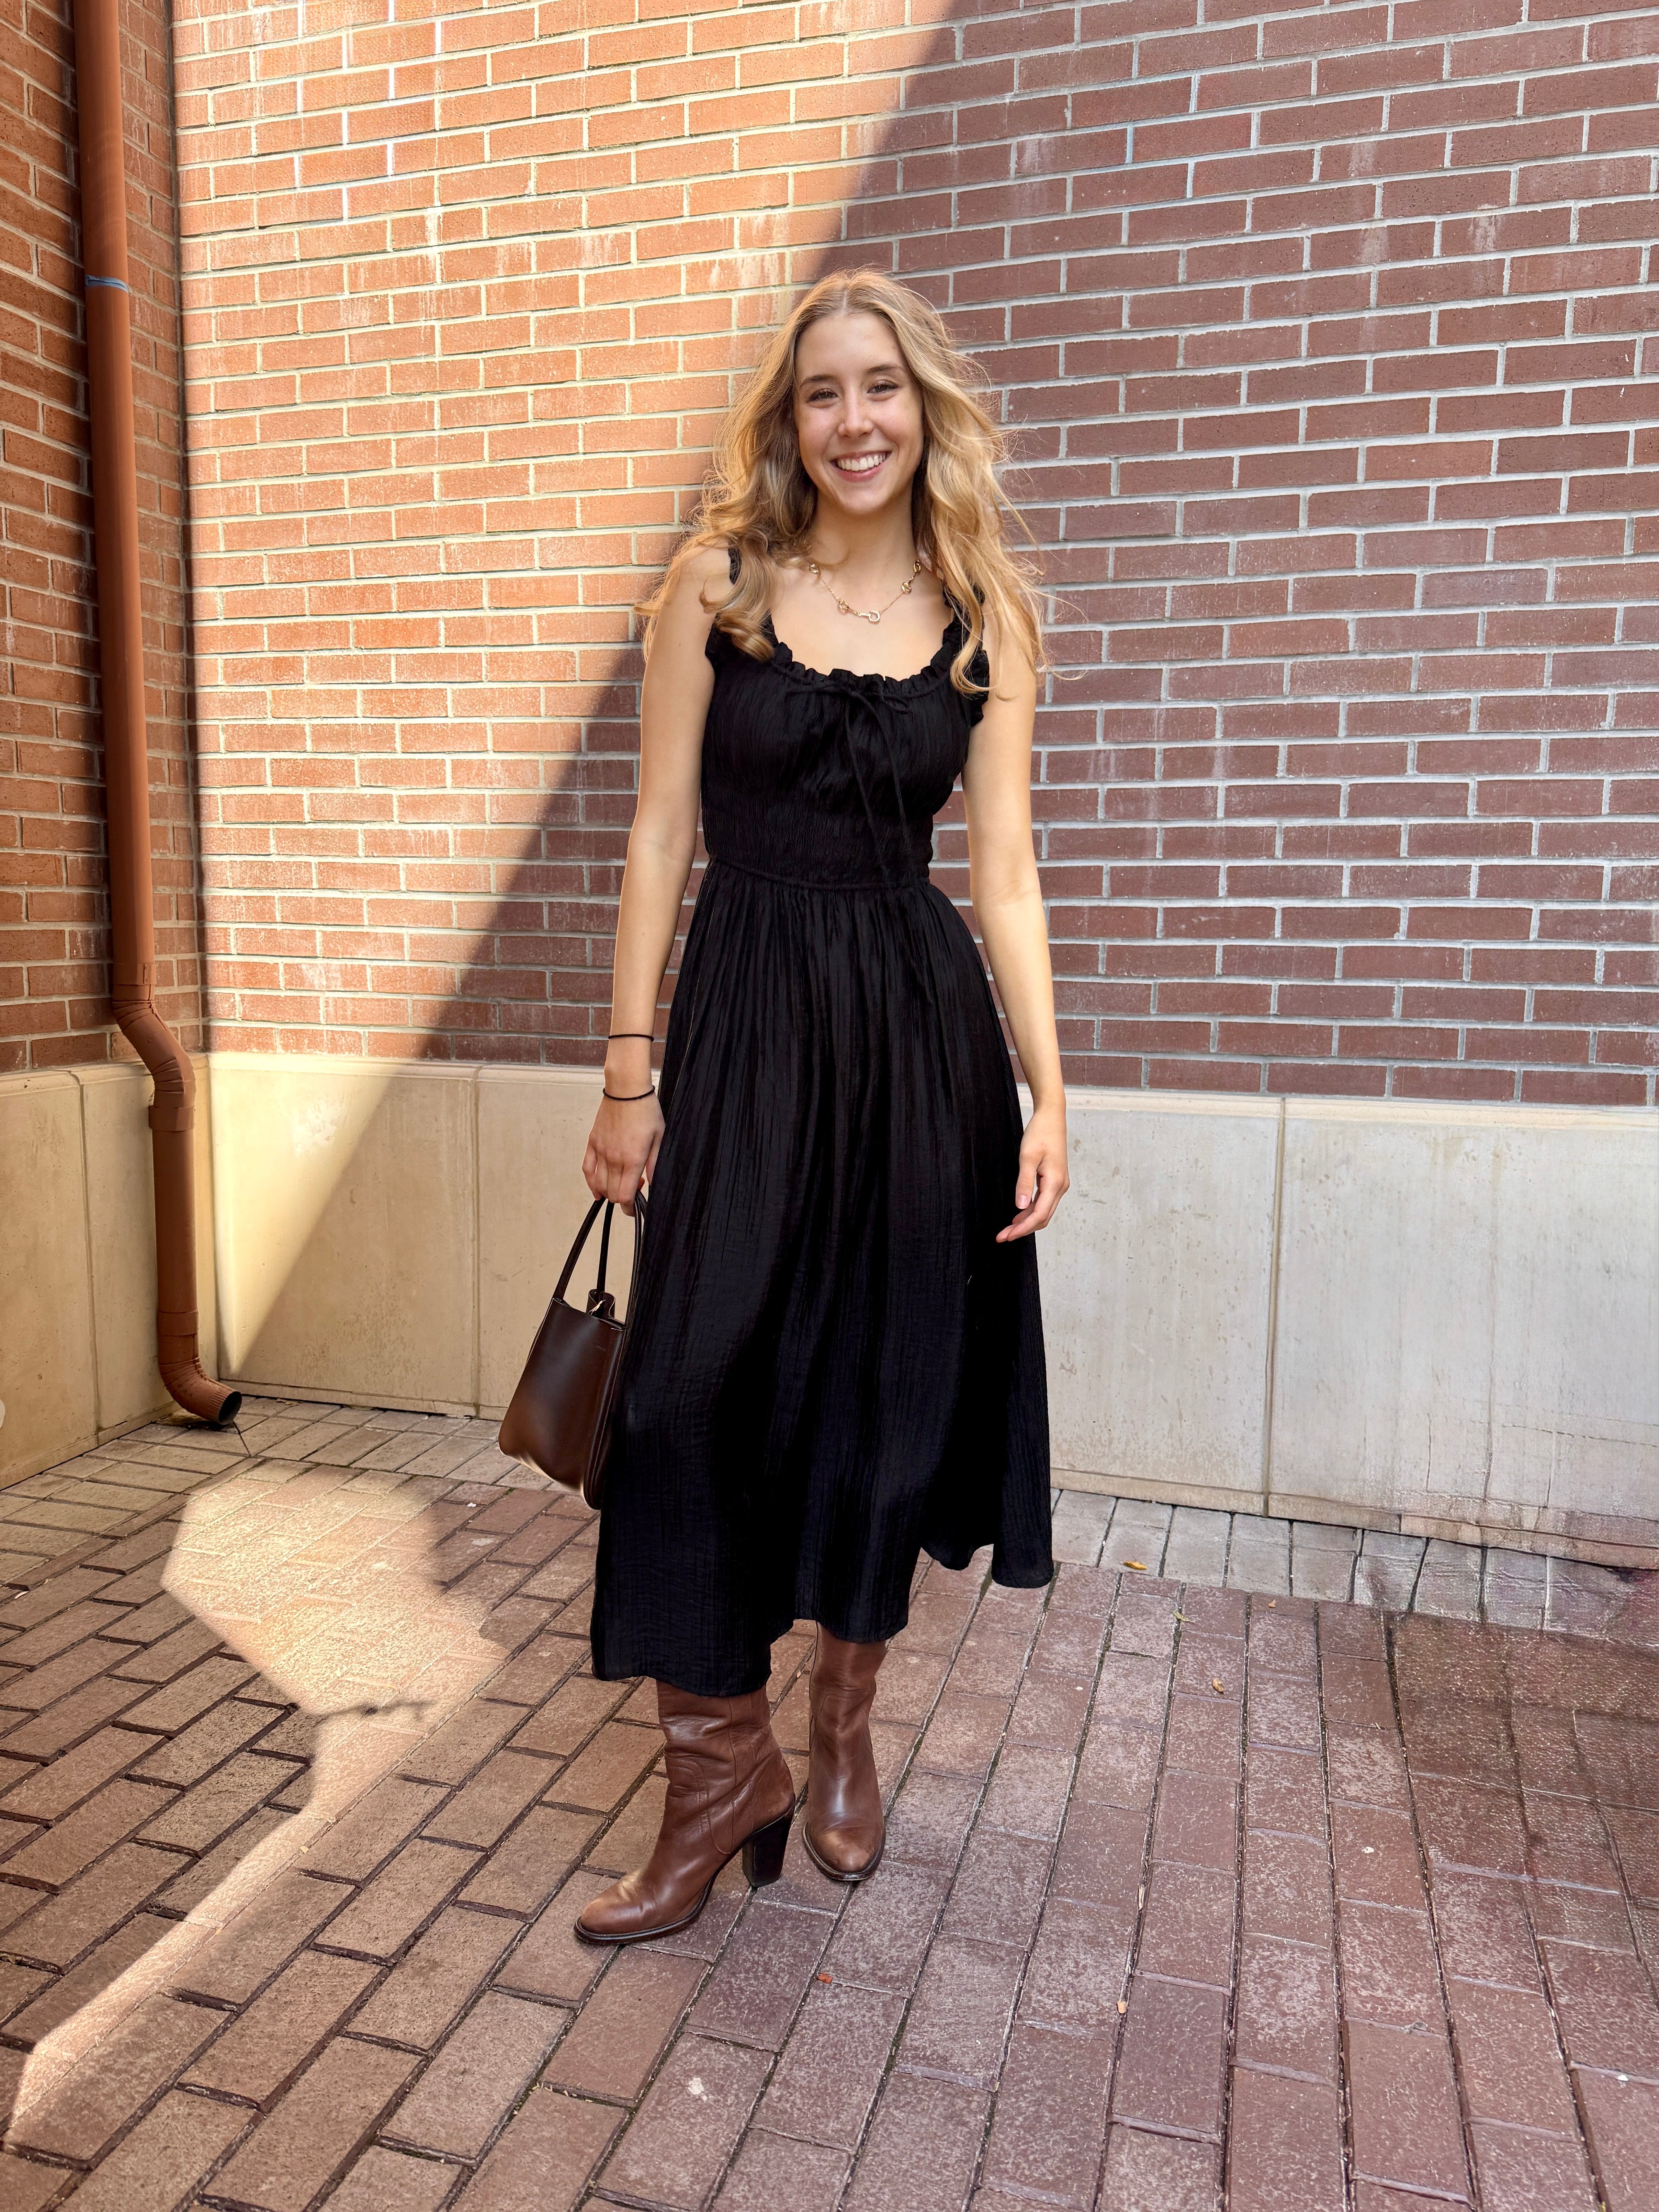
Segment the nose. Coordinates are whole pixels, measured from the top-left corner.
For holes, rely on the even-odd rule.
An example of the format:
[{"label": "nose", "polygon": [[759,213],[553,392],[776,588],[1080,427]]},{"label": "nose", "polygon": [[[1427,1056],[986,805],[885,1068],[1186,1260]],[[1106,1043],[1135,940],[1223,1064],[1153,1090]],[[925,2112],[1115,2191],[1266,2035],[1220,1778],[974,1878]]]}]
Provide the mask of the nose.
[{"label": "nose", "polygon": [[856,437],[870,426],[870,416],[864,404],[861,394],[854,390],[848,393],[844,400],[839,428],[842,437]]}]

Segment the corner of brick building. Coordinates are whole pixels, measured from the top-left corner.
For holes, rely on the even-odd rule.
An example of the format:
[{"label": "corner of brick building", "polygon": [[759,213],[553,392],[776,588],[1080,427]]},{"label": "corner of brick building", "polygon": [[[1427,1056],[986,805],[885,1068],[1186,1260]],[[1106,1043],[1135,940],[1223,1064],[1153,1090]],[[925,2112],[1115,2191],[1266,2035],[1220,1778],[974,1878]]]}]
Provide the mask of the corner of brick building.
[{"label": "corner of brick building", "polygon": [[[0,219],[0,400],[3,414],[3,467],[0,469],[0,582],[9,659],[0,701],[0,1073],[134,1058],[110,1016],[105,830],[76,125],[73,19],[70,0],[48,0],[18,15],[8,29],[9,68],[0,78],[0,136],[12,186]],[[132,0],[123,15],[129,230],[160,1011],[190,1048],[204,1045],[200,901],[191,734],[182,340],[170,33],[164,0]]]}]

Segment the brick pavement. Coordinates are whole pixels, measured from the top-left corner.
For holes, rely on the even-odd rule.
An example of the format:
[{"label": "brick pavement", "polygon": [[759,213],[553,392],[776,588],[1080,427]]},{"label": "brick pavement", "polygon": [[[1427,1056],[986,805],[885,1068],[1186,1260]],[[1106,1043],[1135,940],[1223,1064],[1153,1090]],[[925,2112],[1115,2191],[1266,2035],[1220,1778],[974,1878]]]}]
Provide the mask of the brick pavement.
[{"label": "brick pavement", "polygon": [[[569,1928],[580,1904],[647,1848],[662,1797],[648,1690],[593,1682],[584,1662],[592,1520],[501,1462],[487,1425],[264,1402],[243,1427],[248,1450],[158,1426],[3,1495],[9,1599],[0,1610],[0,2065],[15,2110],[0,2166],[0,2210],[267,2212],[568,2212],[589,2203],[736,2212],[1009,2212],[1034,2203],[1134,2211],[1375,2212],[1638,2212],[1659,2191],[1659,1658],[1654,1576],[1469,1562],[1325,1532],[1062,1495],[1055,1584],[1026,1594],[927,1566],[881,1684],[875,1735],[892,1803],[888,1859],[867,1887],[836,1890],[792,1846],[781,1883],[751,1898],[731,1873],[691,1930],[617,1955],[579,1948]],[[780,1740],[801,1765],[807,1634],[776,1647]]]}]

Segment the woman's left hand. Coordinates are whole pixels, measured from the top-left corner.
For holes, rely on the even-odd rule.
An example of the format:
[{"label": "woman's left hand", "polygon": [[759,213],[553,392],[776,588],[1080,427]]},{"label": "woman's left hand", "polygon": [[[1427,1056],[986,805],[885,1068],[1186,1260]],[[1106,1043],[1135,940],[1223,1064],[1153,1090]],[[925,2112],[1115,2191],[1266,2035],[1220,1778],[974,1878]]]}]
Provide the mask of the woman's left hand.
[{"label": "woman's left hand", "polygon": [[1026,1127],[1020,1148],[1016,1195],[1016,1218],[994,1240],[1001,1243],[1034,1234],[1047,1225],[1069,1185],[1065,1111],[1063,1107],[1036,1108]]}]

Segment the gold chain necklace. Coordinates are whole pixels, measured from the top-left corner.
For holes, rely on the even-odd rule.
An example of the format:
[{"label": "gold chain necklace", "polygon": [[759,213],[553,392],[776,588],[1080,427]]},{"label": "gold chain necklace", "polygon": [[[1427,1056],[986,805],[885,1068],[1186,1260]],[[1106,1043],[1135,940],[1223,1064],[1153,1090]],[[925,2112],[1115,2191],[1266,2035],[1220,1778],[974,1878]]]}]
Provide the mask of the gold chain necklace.
[{"label": "gold chain necklace", "polygon": [[910,593],[915,579],[921,572],[923,563],[917,558],[909,576],[890,600],[877,610],[868,611],[854,607],[839,595],[824,579],[818,563],[809,559],[808,566],[813,581],[825,589],[844,615],[864,620],[873,625],[878,624],[884,614],[902,598]]}]

